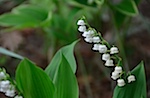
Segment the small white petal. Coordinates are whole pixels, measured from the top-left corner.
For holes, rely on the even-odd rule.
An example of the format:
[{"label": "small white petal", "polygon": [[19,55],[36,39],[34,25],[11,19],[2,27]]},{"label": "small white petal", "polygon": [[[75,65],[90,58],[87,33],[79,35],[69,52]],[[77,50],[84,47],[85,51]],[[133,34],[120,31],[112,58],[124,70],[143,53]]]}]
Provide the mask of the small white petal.
[{"label": "small white petal", "polygon": [[78,30],[81,32],[85,32],[86,30],[86,26],[79,26]]},{"label": "small white petal", "polygon": [[94,30],[90,30],[92,29],[88,30],[89,34],[93,35],[94,34]]},{"label": "small white petal", "polygon": [[91,49],[98,51],[99,49],[99,45],[101,44],[94,44],[93,48]]},{"label": "small white petal", "polygon": [[1,81],[0,84],[0,91],[2,92],[6,92],[9,88],[10,90],[11,85],[10,87],[10,82],[7,80],[3,81]]},{"label": "small white petal", "polygon": [[85,31],[82,35],[84,37],[93,37],[94,35],[94,31],[92,30],[87,30],[89,31]]},{"label": "small white petal", "polygon": [[97,37],[93,37],[93,42],[95,43],[99,43],[100,42],[100,38],[96,36]]},{"label": "small white petal", "polygon": [[115,69],[116,74],[117,73],[121,73],[122,71],[122,67],[120,66],[116,66]]},{"label": "small white petal", "polygon": [[85,31],[82,35],[84,37],[92,37],[92,36],[89,31]]},{"label": "small white petal", "polygon": [[112,73],[111,77],[114,81],[115,80],[120,77],[119,73],[116,73],[115,71],[113,72]]},{"label": "small white petal", "polygon": [[110,50],[110,54],[114,54],[119,52],[117,47],[112,47]]},{"label": "small white petal", "polygon": [[136,80],[134,75],[132,75],[128,76],[127,80],[128,78],[128,83],[130,83]]},{"label": "small white petal", "polygon": [[78,20],[77,25],[85,25],[85,24],[84,20]]},{"label": "small white petal", "polygon": [[5,94],[6,96],[10,97],[14,97],[15,95],[15,90],[7,90]]},{"label": "small white petal", "polygon": [[84,40],[89,43],[92,43],[93,41],[92,37],[86,37]]},{"label": "small white petal", "polygon": [[106,61],[110,59],[110,54],[103,54],[102,56],[102,60]]},{"label": "small white petal", "polygon": [[119,87],[123,87],[125,84],[125,83],[124,79],[119,79],[118,78],[117,83]]},{"label": "small white petal", "polygon": [[105,66],[114,66],[113,61],[114,60],[110,60],[110,59],[106,61]]},{"label": "small white petal", "polygon": [[106,53],[107,49],[106,45],[99,45],[99,52],[102,53]]}]

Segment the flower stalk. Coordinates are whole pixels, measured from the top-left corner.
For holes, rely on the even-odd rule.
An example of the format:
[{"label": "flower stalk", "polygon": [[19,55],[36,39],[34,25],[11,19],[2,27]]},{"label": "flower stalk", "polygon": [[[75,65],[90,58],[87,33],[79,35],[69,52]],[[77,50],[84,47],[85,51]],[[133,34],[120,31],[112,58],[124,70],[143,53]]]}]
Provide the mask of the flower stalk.
[{"label": "flower stalk", "polygon": [[[90,26],[86,20],[85,16],[84,18],[83,16],[82,18],[78,20],[77,25],[79,26],[78,28],[79,32],[81,32],[83,37],[84,37],[85,42],[93,44],[92,50],[94,51],[98,51],[101,55],[102,53],[102,59],[105,63],[104,65],[107,67],[113,67],[114,69],[114,70],[111,74],[111,78],[116,81],[117,81],[117,85],[120,87],[124,87],[127,83],[130,83],[136,81],[136,79],[134,75],[132,74],[127,74],[127,73],[123,68],[122,58],[118,56],[119,50],[116,46],[112,45],[111,45],[102,37],[101,33],[96,31],[94,28],[90,27]],[[128,81],[126,84],[126,75],[127,75],[127,79]]]}]

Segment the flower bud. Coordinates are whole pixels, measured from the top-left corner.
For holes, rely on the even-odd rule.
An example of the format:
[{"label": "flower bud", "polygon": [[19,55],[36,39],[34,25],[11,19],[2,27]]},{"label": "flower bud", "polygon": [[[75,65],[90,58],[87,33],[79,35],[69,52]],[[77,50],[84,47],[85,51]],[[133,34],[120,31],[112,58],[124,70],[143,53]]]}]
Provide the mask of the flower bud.
[{"label": "flower bud", "polygon": [[110,60],[110,59],[106,61],[105,66],[114,66],[113,61],[114,60]]},{"label": "flower bud", "polygon": [[99,45],[99,52],[102,53],[106,53],[107,49],[106,45]]},{"label": "flower bud", "polygon": [[82,25],[84,26],[79,26],[78,30],[81,32],[85,32],[86,30],[86,26]]},{"label": "flower bud", "polygon": [[134,75],[132,75],[128,76],[127,80],[128,78],[128,83],[130,83],[136,80]]},{"label": "flower bud", "polygon": [[77,25],[85,25],[85,24],[84,20],[78,20]]},{"label": "flower bud", "polygon": [[124,79],[119,79],[117,80],[117,84],[119,87],[123,87],[125,84],[125,83]]},{"label": "flower bud", "polygon": [[112,47],[110,50],[110,54],[114,54],[119,52],[117,47]]},{"label": "flower bud", "polygon": [[110,54],[103,54],[102,56],[102,60],[106,61],[110,59]]}]

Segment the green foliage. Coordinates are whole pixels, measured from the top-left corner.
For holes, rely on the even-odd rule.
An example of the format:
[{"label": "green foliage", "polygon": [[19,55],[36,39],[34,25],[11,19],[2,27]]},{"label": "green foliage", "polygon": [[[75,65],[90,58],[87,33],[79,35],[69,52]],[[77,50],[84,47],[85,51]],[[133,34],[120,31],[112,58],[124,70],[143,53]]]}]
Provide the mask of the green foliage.
[{"label": "green foliage", "polygon": [[115,25],[118,29],[121,28],[121,27],[124,23],[127,17],[127,16],[123,14],[118,11],[114,11],[114,23]]},{"label": "green foliage", "polygon": [[38,67],[33,63],[27,59],[23,59],[25,60],[22,60],[18,67],[16,71],[16,80],[18,89],[20,90],[24,97],[25,98],[53,98],[55,89],[53,84],[50,78],[43,70]]},{"label": "green foliage", "polygon": [[74,74],[76,71],[76,64],[75,59],[73,53],[74,45],[79,41],[76,41],[71,44],[60,49],[55,55],[51,61],[51,62],[47,67],[45,71],[51,78],[54,82],[55,75],[57,75],[61,60],[62,56],[62,53],[64,55],[68,62]]},{"label": "green foliage", "polygon": [[136,68],[132,70],[131,74],[134,74],[136,77],[136,81],[134,83],[126,84],[126,86],[124,87],[120,87],[116,86],[116,89],[115,87],[113,98],[147,98],[146,95],[146,80],[145,76],[144,65],[142,61]]},{"label": "green foliage", "polygon": [[120,12],[120,13],[130,16],[134,16],[138,14],[138,11],[135,1],[131,0],[123,0],[118,4],[114,5],[114,8]]},{"label": "green foliage", "polygon": [[95,7],[99,4],[100,4],[100,5],[104,3],[104,0],[74,0],[79,3],[75,5],[79,5],[82,4],[83,5]]},{"label": "green foliage", "polygon": [[71,68],[69,63],[63,54],[60,55],[62,55],[61,58],[60,64],[58,70],[58,71],[55,77],[54,82],[54,83],[56,87],[56,91],[55,98],[77,98],[79,97],[78,84],[75,76]]},{"label": "green foliage", "polygon": [[19,6],[13,9],[11,13],[7,13],[0,16],[0,25],[3,26],[8,26],[13,27],[17,29],[27,28],[31,27],[29,28],[39,27],[47,24],[47,20],[48,21],[48,23],[51,18],[50,13],[45,9],[44,8],[33,5],[23,5]]},{"label": "green foliage", "polygon": [[[58,51],[54,57],[54,58],[49,66],[47,68],[45,73],[41,68],[38,67],[33,63],[27,59],[23,59],[19,65],[16,71],[16,83],[19,91],[23,94],[24,98],[65,98],[78,98],[79,96],[78,85],[75,74],[74,74],[76,70],[76,63],[73,55],[73,51],[74,45],[79,41],[76,41],[71,44],[67,46],[64,47]],[[50,76],[50,77],[48,76],[49,74]]]}]

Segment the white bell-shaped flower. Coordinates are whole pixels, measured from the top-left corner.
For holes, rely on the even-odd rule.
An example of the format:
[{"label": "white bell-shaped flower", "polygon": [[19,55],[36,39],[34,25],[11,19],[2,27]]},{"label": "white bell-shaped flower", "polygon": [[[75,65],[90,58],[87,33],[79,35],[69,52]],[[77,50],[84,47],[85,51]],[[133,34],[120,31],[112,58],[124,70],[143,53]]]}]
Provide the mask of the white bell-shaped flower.
[{"label": "white bell-shaped flower", "polygon": [[102,53],[106,53],[107,52],[107,48],[106,45],[99,45],[99,52]]},{"label": "white bell-shaped flower", "polygon": [[85,32],[86,30],[86,26],[82,25],[84,26],[79,26],[78,30],[81,32]]},{"label": "white bell-shaped flower", "polygon": [[89,31],[88,29],[89,34],[93,35],[95,33],[94,30],[90,29]]},{"label": "white bell-shaped flower", "polygon": [[17,95],[13,98],[24,98],[22,96],[18,95]]},{"label": "white bell-shaped flower", "polygon": [[124,79],[119,79],[117,80],[117,84],[119,87],[123,87],[125,84],[125,83]]},{"label": "white bell-shaped flower", "polygon": [[85,31],[82,35],[84,37],[93,37],[94,33],[94,31],[92,30],[87,30],[89,31]]},{"label": "white bell-shaped flower", "polygon": [[114,54],[119,52],[118,48],[116,47],[112,47],[110,50],[110,54]]},{"label": "white bell-shaped flower", "polygon": [[102,60],[106,61],[110,59],[110,54],[106,54],[108,53],[102,55]]},{"label": "white bell-shaped flower", "polygon": [[7,78],[6,77],[5,73],[3,72],[4,71],[0,72],[0,80]]},{"label": "white bell-shaped flower", "polygon": [[120,66],[116,66],[115,69],[116,74],[117,73],[121,73],[122,71],[122,67]]},{"label": "white bell-shaped flower", "polygon": [[94,50],[98,51],[99,49],[99,45],[101,44],[94,44],[93,48],[91,49]]},{"label": "white bell-shaped flower", "polygon": [[113,62],[114,61],[110,59],[106,61],[105,66],[114,66]]},{"label": "white bell-shaped flower", "polygon": [[134,81],[136,81],[135,76],[133,75],[132,75],[128,76],[127,80],[128,78],[128,83],[130,83]]},{"label": "white bell-shaped flower", "polygon": [[89,43],[92,43],[93,42],[93,38],[91,37],[86,37],[84,40]]},{"label": "white bell-shaped flower", "polygon": [[94,36],[96,37],[93,37],[93,43],[99,43],[101,41],[99,37],[98,36]]},{"label": "white bell-shaped flower", "polygon": [[10,90],[10,89],[6,91],[5,95],[9,97],[14,97],[15,95],[15,90],[13,89]]},{"label": "white bell-shaped flower", "polygon": [[84,37],[89,37],[89,33],[90,32],[86,31],[81,35]]},{"label": "white bell-shaped flower", "polygon": [[114,71],[114,73],[113,71],[111,77],[114,81],[115,80],[120,77],[119,73],[118,73]]},{"label": "white bell-shaped flower", "polygon": [[10,87],[10,81],[6,80],[5,81],[1,81],[0,84],[0,91],[5,93],[9,88],[10,90],[11,85]]},{"label": "white bell-shaped flower", "polygon": [[82,20],[78,20],[77,25],[85,25],[85,24],[84,20],[80,19]]}]

